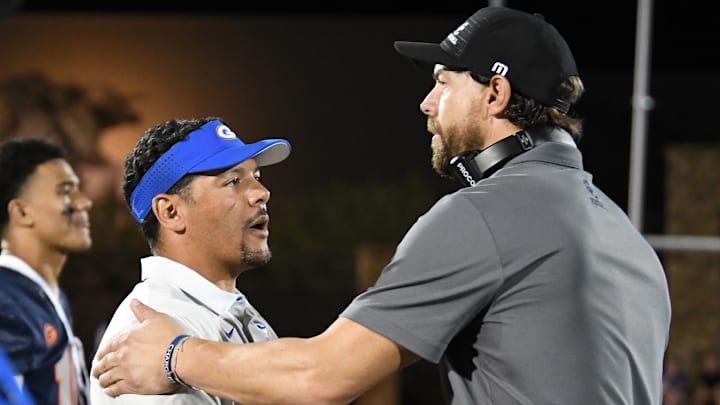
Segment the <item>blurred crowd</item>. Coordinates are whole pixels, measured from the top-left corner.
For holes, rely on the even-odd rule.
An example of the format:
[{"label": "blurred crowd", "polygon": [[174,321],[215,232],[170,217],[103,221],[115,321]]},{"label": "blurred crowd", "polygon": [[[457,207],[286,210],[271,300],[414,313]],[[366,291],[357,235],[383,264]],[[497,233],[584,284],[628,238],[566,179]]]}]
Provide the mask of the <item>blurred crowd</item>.
[{"label": "blurred crowd", "polygon": [[702,354],[695,373],[691,373],[688,367],[683,366],[677,357],[669,355],[666,360],[663,378],[663,405],[720,405],[720,362],[716,353],[708,351]]}]

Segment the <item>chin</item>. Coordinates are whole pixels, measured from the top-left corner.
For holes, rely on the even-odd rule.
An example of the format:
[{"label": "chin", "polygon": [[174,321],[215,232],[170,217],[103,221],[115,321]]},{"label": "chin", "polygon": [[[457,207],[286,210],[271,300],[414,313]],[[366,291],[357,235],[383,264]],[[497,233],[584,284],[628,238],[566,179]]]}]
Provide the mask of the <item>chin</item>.
[{"label": "chin", "polygon": [[76,253],[80,253],[88,251],[92,247],[92,243],[85,243],[81,244],[76,244],[68,246],[64,246],[62,250],[63,253],[68,254]]},{"label": "chin", "polygon": [[265,247],[265,248],[259,250],[255,250],[249,251],[243,248],[243,262],[249,265],[254,267],[258,267],[263,266],[269,263],[272,257],[272,254],[269,248]]},{"label": "chin", "polygon": [[68,243],[67,249],[73,251],[84,251],[90,249],[92,246],[92,240],[89,235],[85,235],[78,238]]}]

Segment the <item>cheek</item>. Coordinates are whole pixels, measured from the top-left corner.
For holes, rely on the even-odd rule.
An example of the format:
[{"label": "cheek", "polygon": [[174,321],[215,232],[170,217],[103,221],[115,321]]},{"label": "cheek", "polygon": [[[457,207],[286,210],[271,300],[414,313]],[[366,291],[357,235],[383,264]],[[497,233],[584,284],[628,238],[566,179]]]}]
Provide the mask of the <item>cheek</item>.
[{"label": "cheek", "polygon": [[[205,204],[211,204],[212,208],[212,221],[215,222],[217,227],[234,227],[236,228],[244,222],[247,216],[247,211],[239,198],[235,197],[228,197],[226,198],[217,198],[213,201],[209,201]],[[199,207],[201,211],[207,209],[208,205]]]},{"label": "cheek", "polygon": [[194,199],[195,210],[199,211],[210,210],[217,213],[226,212],[229,210],[235,209],[239,202],[239,197],[233,194],[225,192],[220,193],[216,192],[214,193],[205,193],[200,196],[196,196]]},{"label": "cheek", "polygon": [[33,214],[36,219],[49,222],[66,221],[68,216],[71,212],[72,206],[68,198],[47,198],[40,206],[36,206]]},{"label": "cheek", "polygon": [[463,117],[465,109],[463,105],[463,100],[458,100],[458,95],[453,96],[449,95],[442,97],[438,105],[438,119],[441,123],[446,125],[454,123],[457,119],[457,117]]},{"label": "cheek", "polygon": [[222,201],[222,206],[221,210],[230,218],[234,220],[238,220],[246,216],[248,211],[246,207],[246,204],[242,204],[242,200],[238,198],[228,198]]}]

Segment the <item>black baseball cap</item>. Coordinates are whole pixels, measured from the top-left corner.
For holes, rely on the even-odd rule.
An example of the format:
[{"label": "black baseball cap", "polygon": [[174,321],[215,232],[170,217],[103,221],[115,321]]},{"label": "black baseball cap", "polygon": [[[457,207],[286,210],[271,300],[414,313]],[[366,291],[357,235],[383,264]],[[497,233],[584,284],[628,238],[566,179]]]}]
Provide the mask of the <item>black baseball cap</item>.
[{"label": "black baseball cap", "polygon": [[396,41],[394,45],[397,52],[417,62],[440,64],[457,69],[465,69],[489,78],[498,73],[507,78],[514,90],[549,107],[553,107],[564,113],[568,113],[569,107],[567,102],[558,98],[558,93],[562,82],[569,77],[578,75],[576,64],[569,46],[554,26],[547,22],[542,15],[529,13],[501,6],[491,6],[480,9],[453,31],[439,44],[418,42]]}]

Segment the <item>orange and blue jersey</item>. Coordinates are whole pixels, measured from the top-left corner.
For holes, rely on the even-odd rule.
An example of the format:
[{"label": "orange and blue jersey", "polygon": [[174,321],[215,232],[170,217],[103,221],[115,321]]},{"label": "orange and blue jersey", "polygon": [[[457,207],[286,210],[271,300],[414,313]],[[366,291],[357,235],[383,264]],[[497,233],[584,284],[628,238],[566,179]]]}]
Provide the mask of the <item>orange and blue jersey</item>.
[{"label": "orange and blue jersey", "polygon": [[[37,283],[19,272],[9,268],[0,266],[0,333],[0,344],[17,372],[16,379],[32,397],[37,405],[84,405],[88,403],[86,394],[77,372],[78,362],[82,362],[78,355],[76,338],[69,334],[55,306],[42,287]],[[70,311],[69,303],[64,293],[60,289],[59,296],[65,316],[69,317]]]}]

